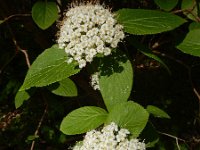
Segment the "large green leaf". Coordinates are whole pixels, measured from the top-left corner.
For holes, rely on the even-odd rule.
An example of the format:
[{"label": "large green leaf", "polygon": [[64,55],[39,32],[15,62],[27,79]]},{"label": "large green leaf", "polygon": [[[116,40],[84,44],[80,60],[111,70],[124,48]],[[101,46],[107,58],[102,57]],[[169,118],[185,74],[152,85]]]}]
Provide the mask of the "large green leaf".
[{"label": "large green leaf", "polygon": [[75,84],[71,79],[67,78],[65,79],[60,81],[52,84],[47,88],[53,93],[60,96],[64,96],[68,97],[77,96],[77,88]]},{"label": "large green leaf", "polygon": [[107,117],[107,112],[103,109],[99,107],[91,106],[84,106],[86,107],[82,107],[71,112],[64,118],[61,124],[60,129],[64,134],[71,135],[79,134],[84,133],[91,130],[96,128],[100,126],[100,125],[104,123]]},{"label": "large green leaf", "polygon": [[185,20],[177,16],[170,13],[153,10],[133,9],[122,9],[117,12],[118,13],[117,20],[120,21],[118,22],[124,26],[124,30],[129,33],[134,34],[140,35],[149,34],[161,33],[162,32],[172,30],[179,26],[185,22],[187,22]]},{"label": "large green leaf", "polygon": [[32,8],[32,17],[35,23],[42,29],[46,29],[54,23],[58,17],[58,11],[57,6],[55,2],[45,2],[39,1],[37,2],[36,2]]},{"label": "large green leaf", "polygon": [[29,69],[24,82],[21,88],[20,89],[21,91],[24,90],[28,89],[32,87],[39,87],[46,86],[52,83],[54,83],[58,81],[60,81],[70,76],[79,72],[79,71],[80,70],[75,68],[75,64],[73,63],[68,64],[66,61],[67,60],[67,56],[64,50],[60,49],[59,49],[57,45],[55,45],[50,48],[46,49],[43,53],[38,56]]},{"label": "large green leaf", "polygon": [[148,113],[143,107],[138,104],[131,101],[126,102],[115,105],[115,106],[110,112],[107,119],[106,123],[114,122],[120,126],[120,127],[128,129],[131,133],[132,133],[133,137],[138,137],[139,135],[142,131],[146,125],[146,122],[147,124],[149,114]]},{"label": "large green leaf", "polygon": [[189,54],[195,56],[199,56],[200,58],[200,29],[195,29],[190,31],[189,31],[185,38],[177,47],[178,49],[187,54]]},{"label": "large green leaf", "polygon": [[30,97],[29,93],[26,91],[18,91],[15,97],[15,108],[18,108],[22,105],[24,101],[29,99]]},{"label": "large green leaf", "polygon": [[156,117],[161,118],[166,118],[170,119],[170,117],[166,112],[155,106],[149,105],[148,105],[146,110],[151,114]]},{"label": "large green leaf", "polygon": [[100,91],[102,95],[104,102],[108,110],[109,111],[110,111],[112,107],[118,103],[125,102],[127,101],[130,94],[132,88],[133,78],[133,71],[131,63],[128,59],[123,53],[119,52],[116,55],[114,54],[110,57],[105,58],[103,62],[103,66],[105,66],[101,68],[101,74],[99,83],[100,85]]},{"label": "large green leaf", "polygon": [[154,0],[154,1],[160,8],[165,10],[168,11],[172,10],[177,4],[178,2],[178,0]]}]

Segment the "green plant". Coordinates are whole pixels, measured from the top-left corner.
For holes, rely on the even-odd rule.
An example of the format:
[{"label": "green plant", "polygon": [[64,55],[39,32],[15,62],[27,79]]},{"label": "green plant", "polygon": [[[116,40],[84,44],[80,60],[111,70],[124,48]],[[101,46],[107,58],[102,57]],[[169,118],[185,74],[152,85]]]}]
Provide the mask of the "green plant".
[{"label": "green plant", "polygon": [[[165,74],[171,75],[171,69],[162,58],[162,52],[156,50],[161,44],[158,39],[162,39],[162,36],[168,35],[174,37],[181,28],[186,28],[185,37],[180,37],[184,40],[176,41],[172,44],[173,49],[178,49],[183,52],[190,55],[200,57],[199,39],[200,35],[199,16],[199,1],[194,1],[193,3],[185,1],[180,1],[181,7],[180,12],[184,14],[181,18],[172,10],[179,7],[178,1],[166,3],[162,0],[154,0],[154,7],[158,7],[162,10],[122,8],[114,12],[117,15],[112,15],[121,26],[119,30],[121,33],[122,29],[126,33],[118,39],[116,46],[112,46],[111,42],[106,42],[104,47],[108,48],[108,53],[104,52],[97,52],[87,61],[80,63],[79,59],[76,60],[75,55],[67,51],[66,47],[71,43],[64,41],[64,46],[60,46],[59,39],[57,40],[58,44],[54,44],[49,48],[45,49],[34,61],[28,70],[23,84],[16,94],[15,101],[15,108],[21,107],[24,102],[34,96],[38,89],[45,89],[50,91],[56,95],[66,97],[74,97],[79,96],[79,89],[75,79],[79,78],[84,74],[89,80],[89,76],[97,72],[99,77],[99,88],[98,97],[91,106],[86,103],[83,106],[71,111],[61,122],[60,129],[65,135],[73,135],[82,134],[99,127],[104,124],[108,124],[114,122],[122,128],[128,129],[131,133],[131,138],[145,138],[146,147],[153,147],[158,141],[158,136],[149,115],[159,118],[170,118],[170,116],[161,109],[146,103],[145,108],[138,102],[133,93],[135,87],[133,86],[136,78],[135,71],[141,60],[145,59],[147,66],[151,63],[161,65],[165,70]],[[59,13],[56,2],[45,1],[45,2],[37,1],[32,8],[32,17],[37,26],[43,30],[48,29],[58,18]],[[148,43],[149,45],[144,43],[149,39],[157,40],[154,44]],[[33,139],[28,138],[29,141],[33,141],[39,138],[36,134]],[[87,34],[88,31],[81,31],[81,36]],[[85,54],[81,55],[81,59],[87,59]],[[0,24],[5,24],[6,19],[3,19]],[[150,134],[155,135],[155,137],[150,138]],[[98,25],[93,25],[96,27],[100,29]],[[117,27],[114,23],[112,27]],[[123,42],[118,44],[119,40]],[[61,28],[64,23],[62,21]],[[197,95],[199,95],[196,90]]]}]

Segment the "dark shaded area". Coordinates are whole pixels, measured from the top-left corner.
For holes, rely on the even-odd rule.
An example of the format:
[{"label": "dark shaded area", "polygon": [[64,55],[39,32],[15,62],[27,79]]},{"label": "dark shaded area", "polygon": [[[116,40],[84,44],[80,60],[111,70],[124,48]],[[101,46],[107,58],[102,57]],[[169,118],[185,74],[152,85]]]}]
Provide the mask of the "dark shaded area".
[{"label": "dark shaded area", "polygon": [[[41,150],[46,149],[50,150],[65,149],[82,138],[82,135],[76,136],[66,136],[59,131],[60,123],[65,115],[76,108],[87,105],[93,105],[105,107],[100,94],[92,89],[89,85],[89,78],[88,71],[84,69],[76,76],[71,77],[78,87],[79,93],[79,97],[69,98],[61,97],[54,95],[48,90],[44,88],[38,88],[28,101],[27,100],[21,108],[15,110],[14,101],[15,95],[23,82],[25,76],[28,69],[24,54],[16,47],[18,46],[22,49],[27,50],[31,64],[41,52],[55,43],[56,39],[55,35],[57,31],[56,23],[44,31],[38,28],[30,16],[19,15],[11,18],[0,25],[0,119],[0,150],[14,149],[15,150],[30,149],[33,139],[35,139],[35,149]],[[133,64],[135,70],[134,79],[134,84],[130,99],[136,101],[145,107],[148,105],[154,105],[164,110],[171,116],[171,120],[150,117],[150,122],[158,132],[160,139],[153,149],[163,149],[170,150],[177,149],[176,141],[173,137],[167,136],[161,133],[166,133],[184,140],[179,142],[182,149],[200,150],[200,102],[193,90],[194,86],[200,92],[200,59],[182,53],[176,49],[174,47],[183,40],[188,31],[189,22],[175,30],[165,33],[153,35],[139,36],[134,36],[138,41],[147,46],[151,46],[158,41],[163,44],[156,48],[155,53],[163,59],[171,70],[172,74],[170,76],[167,72],[159,63],[145,56],[139,52],[125,40],[120,45],[120,49],[125,52]],[[0,21],[14,14],[30,14],[32,6],[38,0],[0,0]],[[150,0],[109,0],[104,3],[112,7],[114,11],[123,8],[133,8],[158,9],[154,3]],[[45,110],[47,111],[39,131],[39,137],[33,137],[42,116]],[[106,71],[119,71],[122,69],[116,60],[116,64],[110,64],[112,69]],[[63,5],[59,6],[62,13],[66,7],[70,3],[66,0],[61,0]],[[119,61],[125,61],[122,55]],[[110,59],[108,56],[108,64]],[[150,130],[146,129],[147,133]],[[17,45],[13,42],[16,41]]]}]

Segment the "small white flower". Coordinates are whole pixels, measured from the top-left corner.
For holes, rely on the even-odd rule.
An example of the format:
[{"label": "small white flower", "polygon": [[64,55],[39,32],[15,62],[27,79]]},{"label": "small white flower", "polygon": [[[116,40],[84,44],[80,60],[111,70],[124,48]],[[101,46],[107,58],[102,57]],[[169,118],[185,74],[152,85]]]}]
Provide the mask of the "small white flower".
[{"label": "small white flower", "polygon": [[73,58],[71,56],[67,61],[68,64],[72,62],[73,60]]},{"label": "small white flower", "polygon": [[104,48],[103,52],[104,50],[104,55],[107,56],[111,54],[111,49],[107,47],[105,48]]},{"label": "small white flower", "polygon": [[83,59],[82,59],[78,61],[79,65],[79,68],[82,68],[86,66],[86,61]]},{"label": "small white flower", "polygon": [[104,51],[104,46],[103,45],[99,45],[97,48],[97,52],[99,53],[103,53]]},{"label": "small white flower", "polygon": [[94,90],[100,90],[99,83],[99,73],[97,72],[91,75],[91,82],[90,83]]},{"label": "small white flower", "polygon": [[85,55],[87,56],[85,57],[87,62],[92,62],[93,61],[93,57],[89,55]]}]

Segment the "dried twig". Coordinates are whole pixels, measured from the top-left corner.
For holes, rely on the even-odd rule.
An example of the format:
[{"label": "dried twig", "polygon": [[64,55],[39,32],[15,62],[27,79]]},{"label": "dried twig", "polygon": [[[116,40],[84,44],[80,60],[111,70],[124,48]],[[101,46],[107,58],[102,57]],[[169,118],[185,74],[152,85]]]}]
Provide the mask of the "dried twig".
[{"label": "dried twig", "polygon": [[200,22],[199,11],[197,15],[196,14],[195,15],[193,11],[195,8],[196,6],[198,10],[199,8],[198,4],[195,3],[195,0],[192,7],[187,9],[183,9],[172,11],[172,13],[177,14],[175,13],[180,13],[185,12],[192,15],[196,20],[198,22]]},{"label": "dried twig", "polygon": [[[41,118],[39,122],[36,130],[35,131],[34,136],[37,136],[39,132],[40,126],[41,128],[42,123],[44,120],[46,113],[47,115],[48,106],[46,103],[45,109]],[[35,145],[35,140],[33,140],[31,146],[30,150],[33,150]]]},{"label": "dried twig", "polygon": [[176,136],[165,133],[157,131],[159,132],[157,133],[167,136],[176,140],[176,143],[178,150],[181,150],[179,145],[178,141],[187,142],[185,140],[177,137]]},{"label": "dried twig", "polygon": [[13,18],[18,17],[28,17],[32,15],[30,14],[13,14],[15,15],[11,15],[3,19],[2,22],[3,23]]},{"label": "dried twig", "polygon": [[21,52],[24,54],[27,66],[29,67],[27,68],[30,68],[30,64],[29,57],[27,51],[27,50],[21,48],[18,44],[14,36],[13,37],[12,39],[14,43],[16,48],[16,52],[20,51]]}]

